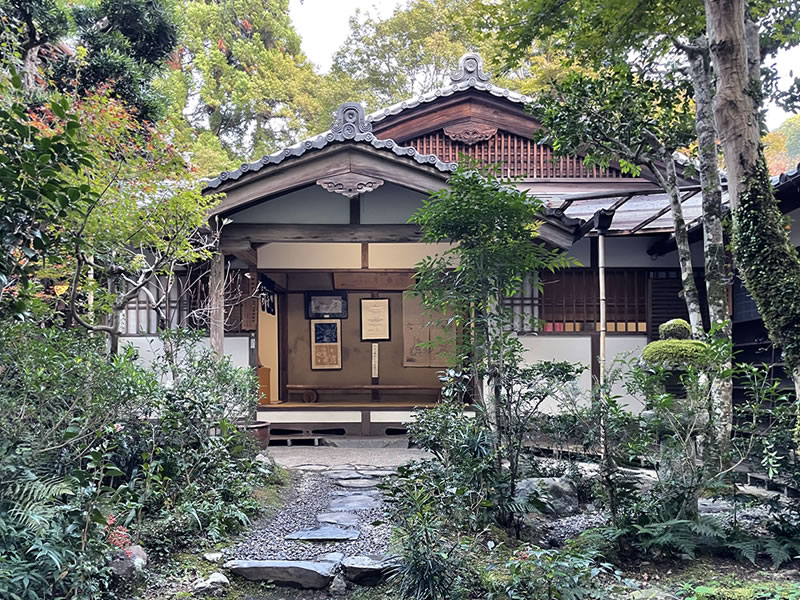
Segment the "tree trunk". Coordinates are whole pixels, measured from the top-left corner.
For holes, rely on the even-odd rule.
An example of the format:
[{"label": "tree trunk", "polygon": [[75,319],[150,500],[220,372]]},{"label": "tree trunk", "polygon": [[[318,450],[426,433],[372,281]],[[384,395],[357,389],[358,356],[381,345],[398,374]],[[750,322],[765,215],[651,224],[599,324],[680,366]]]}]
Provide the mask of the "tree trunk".
[{"label": "tree trunk", "polygon": [[212,257],[209,281],[209,325],[210,345],[212,350],[221,358],[224,354],[224,322],[225,318],[224,309],[224,281],[225,277],[224,268],[224,264],[225,260],[224,255],[219,252]]},{"label": "tree trunk", "polygon": [[[717,336],[730,340],[731,333],[729,316],[728,285],[722,216],[722,189],[718,163],[717,140],[713,117],[713,100],[711,62],[706,38],[702,36],[693,41],[693,50],[687,51],[694,92],[698,146],[699,177],[702,188],[703,234],[707,302],[711,327],[716,327]],[[732,422],[732,377],[716,378],[711,389],[712,411],[714,415],[714,454],[722,458],[728,454],[731,446]],[[728,360],[727,369],[732,366]]]},{"label": "tree trunk", "polygon": [[748,15],[745,0],[705,0],[707,32],[717,77],[717,91],[714,101],[714,114],[723,149],[728,176],[729,193],[733,217],[733,237],[734,257],[744,283],[757,306],[773,343],[781,349],[786,370],[793,375],[796,391],[800,395],[800,259],[789,239],[784,220],[774,195],[760,140],[760,127],[758,111],[760,107],[759,53],[756,25]]},{"label": "tree trunk", "polygon": [[692,259],[687,229],[683,215],[680,193],[675,163],[671,156],[665,151],[662,159],[666,173],[662,172],[653,162],[649,166],[657,178],[660,184],[669,196],[674,227],[674,232],[678,254],[682,283],[682,288],[692,330],[696,334],[703,333],[701,306],[693,272]]}]

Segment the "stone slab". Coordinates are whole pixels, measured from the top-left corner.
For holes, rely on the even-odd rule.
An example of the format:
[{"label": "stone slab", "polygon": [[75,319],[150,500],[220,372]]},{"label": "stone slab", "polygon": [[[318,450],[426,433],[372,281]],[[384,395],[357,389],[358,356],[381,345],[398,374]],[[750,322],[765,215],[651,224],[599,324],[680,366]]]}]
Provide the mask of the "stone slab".
[{"label": "stone slab", "polygon": [[251,581],[272,581],[276,583],[307,589],[325,589],[333,579],[335,570],[339,563],[334,561],[285,561],[279,560],[255,561],[233,560],[225,563],[224,567],[234,574],[245,578]]},{"label": "stone slab", "polygon": [[340,480],[336,480],[335,484],[341,487],[355,489],[374,488],[379,482],[375,480],[367,479],[342,479]]},{"label": "stone slab", "polygon": [[349,527],[357,525],[359,521],[359,519],[357,515],[351,513],[341,512],[328,512],[324,513],[317,514],[317,520],[322,523],[326,523],[340,526]]},{"label": "stone slab", "polygon": [[341,541],[356,540],[360,535],[360,531],[353,529],[346,529],[336,526],[324,525],[314,529],[307,529],[294,532],[284,536],[288,540],[311,541]]},{"label": "stone slab", "polygon": [[344,558],[341,564],[344,576],[347,580],[360,585],[377,585],[385,578],[392,564],[385,556],[364,555]]},{"label": "stone slab", "polygon": [[333,499],[328,507],[328,511],[335,512],[345,512],[375,509],[378,505],[373,497],[366,495],[360,494],[340,497]]},{"label": "stone slab", "polygon": [[332,470],[334,469],[323,472],[323,475],[328,478],[337,480],[341,480],[362,479],[363,477],[361,474],[354,470]]}]

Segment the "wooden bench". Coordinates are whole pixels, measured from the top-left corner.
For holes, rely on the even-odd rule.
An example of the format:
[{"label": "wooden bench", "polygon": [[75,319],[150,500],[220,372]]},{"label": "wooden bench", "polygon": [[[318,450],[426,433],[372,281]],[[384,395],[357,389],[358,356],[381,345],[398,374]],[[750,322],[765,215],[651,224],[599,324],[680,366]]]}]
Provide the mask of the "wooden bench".
[{"label": "wooden bench", "polygon": [[308,384],[287,384],[286,388],[288,392],[303,392],[303,401],[309,403],[317,402],[319,398],[318,391],[407,391],[411,392],[420,391],[435,391],[441,394],[441,386],[419,385],[406,385],[400,384],[396,385],[384,384],[342,385]]}]

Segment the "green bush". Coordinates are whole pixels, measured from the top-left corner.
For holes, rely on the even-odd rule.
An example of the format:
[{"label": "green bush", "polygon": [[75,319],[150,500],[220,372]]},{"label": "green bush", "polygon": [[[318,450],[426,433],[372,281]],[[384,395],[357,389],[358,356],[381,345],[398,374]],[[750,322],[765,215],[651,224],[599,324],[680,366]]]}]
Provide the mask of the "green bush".
[{"label": "green bush", "polygon": [[241,529],[257,507],[251,491],[268,481],[268,469],[254,459],[257,451],[250,437],[235,424],[248,416],[257,397],[252,374],[214,356],[199,343],[198,336],[179,333],[165,341],[171,352],[160,355],[150,369],[141,367],[129,351],[108,361],[103,339],[77,331],[24,323],[0,323],[0,512],[0,597],[18,600],[53,598],[91,600],[101,597],[113,583],[108,560],[115,553],[140,540],[152,554],[166,553],[202,535],[214,540]]},{"label": "green bush", "polygon": [[651,342],[642,349],[642,358],[645,362],[669,368],[701,367],[708,363],[708,345],[704,342],[698,340],[680,339],[668,339]]},{"label": "green bush", "polygon": [[692,330],[690,324],[686,321],[682,319],[673,319],[660,325],[658,329],[660,340],[675,339],[691,339],[692,335]]}]

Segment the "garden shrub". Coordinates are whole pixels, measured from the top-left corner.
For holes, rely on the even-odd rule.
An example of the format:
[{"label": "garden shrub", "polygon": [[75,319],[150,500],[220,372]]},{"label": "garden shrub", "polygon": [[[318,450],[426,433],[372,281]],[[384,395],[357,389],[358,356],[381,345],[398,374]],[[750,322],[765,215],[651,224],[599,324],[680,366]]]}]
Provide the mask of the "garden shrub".
[{"label": "garden shrub", "polygon": [[692,335],[691,325],[683,319],[673,319],[659,325],[658,329],[660,340],[674,339],[691,339]]},{"label": "garden shrub", "polygon": [[25,323],[0,323],[0,481],[0,597],[16,600],[59,599],[91,600],[102,596],[113,583],[108,563],[111,555],[140,540],[151,554],[164,554],[202,535],[214,541],[243,527],[257,506],[251,491],[269,480],[269,469],[255,459],[257,449],[249,436],[237,426],[237,420],[248,416],[257,396],[251,372],[234,368],[227,359],[220,360],[199,344],[196,334],[175,334],[165,345],[173,351],[160,355],[149,369],[140,366],[131,351],[108,359],[102,338],[77,331]]},{"label": "garden shrub", "polygon": [[642,358],[645,362],[672,368],[678,368],[688,366],[702,367],[707,364],[708,356],[708,345],[704,342],[698,340],[682,339],[668,339],[651,342],[642,349]]}]

